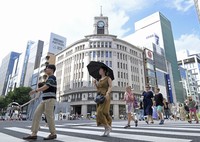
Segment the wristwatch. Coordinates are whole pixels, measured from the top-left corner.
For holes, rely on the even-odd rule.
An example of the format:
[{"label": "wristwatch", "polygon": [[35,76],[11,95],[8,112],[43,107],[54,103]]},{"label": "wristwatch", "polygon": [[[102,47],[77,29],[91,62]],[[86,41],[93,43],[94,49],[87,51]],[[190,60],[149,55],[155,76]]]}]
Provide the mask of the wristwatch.
[{"label": "wristwatch", "polygon": [[39,91],[35,90],[36,93]]}]

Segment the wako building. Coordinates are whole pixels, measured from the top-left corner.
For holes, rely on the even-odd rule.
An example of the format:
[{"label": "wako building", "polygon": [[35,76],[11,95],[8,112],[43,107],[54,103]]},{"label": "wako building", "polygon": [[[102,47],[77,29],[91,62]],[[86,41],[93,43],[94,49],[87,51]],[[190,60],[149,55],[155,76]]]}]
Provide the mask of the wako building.
[{"label": "wako building", "polygon": [[87,66],[90,61],[98,61],[103,62],[113,69],[115,77],[115,79],[112,84],[113,86],[112,92],[111,111],[115,118],[119,118],[119,115],[125,113],[125,104],[122,100],[124,96],[125,87],[128,85],[132,86],[134,89],[134,93],[138,95],[144,90],[145,82],[144,77],[143,52],[142,50],[123,40],[118,39],[117,36],[109,35],[108,30],[108,17],[101,16],[99,17],[94,17],[94,34],[86,36],[82,39],[74,43],[56,55],[56,63],[57,69],[56,73],[58,88],[57,95],[59,100],[63,102],[68,102],[70,106],[71,113],[76,114],[74,113],[83,114],[85,117],[88,113],[93,114],[96,112],[96,105],[93,100],[96,95],[96,90],[93,84],[93,78],[88,74]]}]

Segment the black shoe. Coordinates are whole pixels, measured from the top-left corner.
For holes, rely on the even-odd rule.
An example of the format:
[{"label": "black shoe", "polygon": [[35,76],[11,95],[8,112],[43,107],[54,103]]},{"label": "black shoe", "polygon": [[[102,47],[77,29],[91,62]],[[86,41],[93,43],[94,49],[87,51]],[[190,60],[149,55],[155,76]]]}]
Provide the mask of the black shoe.
[{"label": "black shoe", "polygon": [[163,125],[164,124],[164,120],[161,120],[159,124],[159,125]]},{"label": "black shoe", "polygon": [[151,123],[152,124],[154,124],[153,120]]},{"label": "black shoe", "polygon": [[192,121],[188,121],[188,123],[192,124]]},{"label": "black shoe", "polygon": [[130,125],[127,125],[124,127],[125,129],[130,128]]},{"label": "black shoe", "polygon": [[144,121],[148,124],[150,123],[148,121]]},{"label": "black shoe", "polygon": [[57,135],[51,135],[51,134],[46,138],[43,139],[46,140],[52,140],[57,138]]},{"label": "black shoe", "polygon": [[138,120],[135,120],[135,127],[139,126],[138,125]]},{"label": "black shoe", "polygon": [[25,140],[36,140],[37,138],[37,136],[32,136],[30,135],[22,138]]}]

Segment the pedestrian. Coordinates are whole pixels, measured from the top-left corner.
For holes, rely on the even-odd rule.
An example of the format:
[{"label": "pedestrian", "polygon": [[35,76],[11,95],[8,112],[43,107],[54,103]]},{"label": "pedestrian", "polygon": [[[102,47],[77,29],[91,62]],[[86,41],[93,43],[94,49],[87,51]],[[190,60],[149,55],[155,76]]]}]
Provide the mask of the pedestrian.
[{"label": "pedestrian", "polygon": [[54,75],[54,73],[56,69],[55,65],[51,64],[47,65],[47,66],[45,71],[48,76],[48,78],[44,86],[41,87],[35,90],[30,91],[30,93],[28,94],[32,95],[36,93],[44,91],[43,92],[43,98],[42,96],[43,101],[38,105],[36,110],[34,114],[31,130],[32,132],[32,134],[28,136],[23,138],[23,139],[30,140],[35,140],[37,139],[37,135],[39,128],[39,123],[42,115],[44,112],[47,119],[47,122],[49,127],[50,135],[47,137],[43,139],[45,140],[49,140],[56,139],[57,137],[55,128],[54,115],[54,108],[56,100],[57,83],[56,78]]},{"label": "pedestrian", "polygon": [[94,84],[97,90],[97,92],[105,97],[105,101],[101,104],[97,104],[97,114],[96,118],[97,126],[103,126],[105,129],[104,134],[101,136],[105,137],[109,136],[110,133],[112,129],[111,125],[112,121],[112,118],[109,113],[110,107],[111,97],[112,85],[112,81],[110,77],[108,76],[107,71],[108,70],[105,66],[101,66],[99,70],[99,74],[101,77],[101,78],[98,83],[98,85],[96,80],[94,80]]},{"label": "pedestrian", "polygon": [[144,113],[145,117],[147,114],[147,118],[146,122],[148,125],[150,120],[152,125],[154,122],[152,117],[153,111],[152,107],[153,105],[153,93],[150,89],[152,88],[148,85],[146,85],[146,91],[144,91],[142,95],[144,96],[143,102],[144,104]]},{"label": "pedestrian", "polygon": [[140,97],[139,108],[139,121],[145,120],[144,119],[144,113],[143,100],[143,96]]},{"label": "pedestrian", "polygon": [[183,103],[180,103],[179,106],[179,108],[180,120],[185,121],[186,112],[185,111]]},{"label": "pedestrian", "polygon": [[[135,116],[134,111],[134,103],[135,97],[133,93],[132,94],[131,86],[127,86],[129,87],[126,87],[126,90],[124,96],[124,100],[126,103],[126,110],[128,117],[128,124],[123,128],[128,128],[130,127],[130,123],[132,119],[132,117],[135,123],[135,127],[139,126],[138,125],[138,121]],[[133,113],[133,117],[131,116]]]},{"label": "pedestrian", "polygon": [[170,113],[169,104],[166,100],[165,98],[163,99],[164,103],[164,109],[165,119],[169,119],[170,117]]},{"label": "pedestrian", "polygon": [[189,121],[189,118],[190,120],[189,113],[188,100],[185,100],[184,103],[184,108],[186,113],[186,117]]},{"label": "pedestrian", "polygon": [[194,116],[196,123],[200,123],[199,122],[196,111],[197,102],[191,98],[193,97],[191,96],[189,96],[188,99],[188,104],[189,110],[190,120],[187,122],[192,123],[192,117],[194,114]]},{"label": "pedestrian", "polygon": [[157,113],[160,120],[160,124],[159,122],[160,125],[164,124],[164,120],[163,111],[164,101],[163,96],[160,92],[160,90],[161,89],[157,88],[155,90],[155,98],[154,96],[155,105],[157,109]]},{"label": "pedestrian", "polygon": [[177,107],[175,103],[173,103],[171,109],[172,115],[172,119],[176,121],[177,119]]}]

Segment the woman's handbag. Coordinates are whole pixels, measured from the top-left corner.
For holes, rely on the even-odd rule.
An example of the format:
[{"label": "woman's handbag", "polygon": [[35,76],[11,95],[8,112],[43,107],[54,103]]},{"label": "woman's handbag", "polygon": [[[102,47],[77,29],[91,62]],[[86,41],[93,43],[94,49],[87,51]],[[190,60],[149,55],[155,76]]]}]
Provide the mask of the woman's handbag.
[{"label": "woman's handbag", "polygon": [[99,93],[98,93],[95,99],[94,98],[94,102],[96,102],[98,104],[103,104],[105,100],[105,97]]}]

